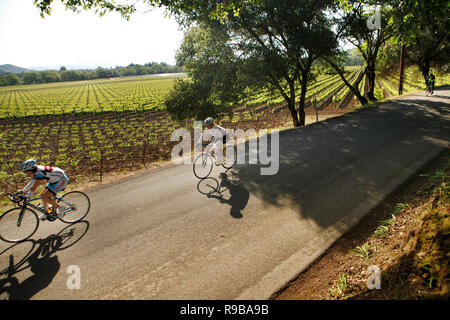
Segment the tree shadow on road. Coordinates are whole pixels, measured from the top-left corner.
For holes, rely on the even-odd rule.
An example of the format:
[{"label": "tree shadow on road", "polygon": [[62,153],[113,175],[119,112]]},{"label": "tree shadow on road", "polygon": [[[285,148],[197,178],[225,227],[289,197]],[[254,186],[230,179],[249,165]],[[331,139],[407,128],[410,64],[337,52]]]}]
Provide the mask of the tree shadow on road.
[{"label": "tree shadow on road", "polygon": [[[274,175],[261,175],[261,165],[238,165],[232,169],[240,181],[240,185],[267,205],[292,209],[298,212],[299,218],[312,220],[321,228],[329,227],[348,214],[363,202],[374,206],[383,200],[391,182],[397,178],[408,168],[414,168],[427,153],[434,152],[448,143],[450,137],[449,104],[441,101],[421,99],[410,95],[407,101],[392,101],[377,107],[333,118],[301,128],[285,130],[279,133],[279,172]],[[336,228],[346,230],[348,226],[336,226]],[[248,164],[248,142],[245,149]]]},{"label": "tree shadow on road", "polygon": [[[87,233],[89,226],[88,221],[81,221],[65,227],[57,234],[50,235],[46,238],[36,240],[32,239],[23,241],[12,245],[0,253],[0,258],[6,263],[2,263],[0,267],[0,297],[12,300],[27,300],[33,297],[35,294],[44,289],[50,284],[60,269],[60,263],[57,255],[54,255],[57,251],[64,250],[70,247],[76,243]],[[19,282],[17,274],[29,268],[33,274],[21,282]]]}]

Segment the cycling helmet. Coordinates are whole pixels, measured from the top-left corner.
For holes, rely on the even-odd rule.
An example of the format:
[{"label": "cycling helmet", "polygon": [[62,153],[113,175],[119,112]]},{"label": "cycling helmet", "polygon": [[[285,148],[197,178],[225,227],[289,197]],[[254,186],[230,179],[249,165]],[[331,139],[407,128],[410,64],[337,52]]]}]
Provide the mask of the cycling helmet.
[{"label": "cycling helmet", "polygon": [[208,118],[204,120],[204,125],[207,126],[212,125],[213,123],[213,118],[209,117]]},{"label": "cycling helmet", "polygon": [[21,166],[21,170],[24,171],[29,171],[33,170],[36,166],[37,165],[37,161],[34,159],[29,159],[23,162],[22,162]]}]

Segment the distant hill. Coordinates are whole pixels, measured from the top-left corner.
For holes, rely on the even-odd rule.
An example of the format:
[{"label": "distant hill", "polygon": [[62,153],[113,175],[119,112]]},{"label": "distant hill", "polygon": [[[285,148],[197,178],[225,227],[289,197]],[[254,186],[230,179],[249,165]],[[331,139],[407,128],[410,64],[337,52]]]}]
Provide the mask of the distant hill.
[{"label": "distant hill", "polygon": [[25,72],[30,71],[30,70],[12,65],[10,64],[3,64],[5,65],[0,65],[0,71],[2,71],[2,73],[10,73],[19,74]]}]

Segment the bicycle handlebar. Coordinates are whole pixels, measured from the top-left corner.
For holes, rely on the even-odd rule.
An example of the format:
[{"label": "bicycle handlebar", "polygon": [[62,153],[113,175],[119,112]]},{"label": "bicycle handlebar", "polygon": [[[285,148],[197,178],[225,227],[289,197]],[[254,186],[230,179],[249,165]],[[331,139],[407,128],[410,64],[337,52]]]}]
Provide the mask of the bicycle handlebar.
[{"label": "bicycle handlebar", "polygon": [[24,197],[21,192],[19,192],[12,194],[8,194],[8,197],[12,202],[17,203],[18,203],[26,199],[25,195]]}]

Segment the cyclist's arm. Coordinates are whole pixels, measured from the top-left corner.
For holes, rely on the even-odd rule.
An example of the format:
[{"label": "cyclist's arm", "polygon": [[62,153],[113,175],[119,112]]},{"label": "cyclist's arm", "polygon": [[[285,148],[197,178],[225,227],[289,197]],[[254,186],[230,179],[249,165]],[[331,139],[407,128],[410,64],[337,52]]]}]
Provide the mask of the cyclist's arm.
[{"label": "cyclist's arm", "polygon": [[30,181],[21,191],[23,194],[30,190],[36,183],[36,179],[34,178],[33,177]]},{"label": "cyclist's arm", "polygon": [[205,129],[205,130],[199,138],[196,143],[197,148],[198,147],[203,146],[209,146],[211,143],[204,142],[203,140],[207,133],[208,133],[208,129]]},{"label": "cyclist's arm", "polygon": [[33,177],[29,183],[21,190],[22,194],[24,194],[30,190],[34,192],[39,185],[48,180],[44,179],[41,179]]},{"label": "cyclist's arm", "polygon": [[202,144],[203,137],[206,131],[206,129],[201,135],[197,141],[196,144],[196,146],[201,146]]}]

